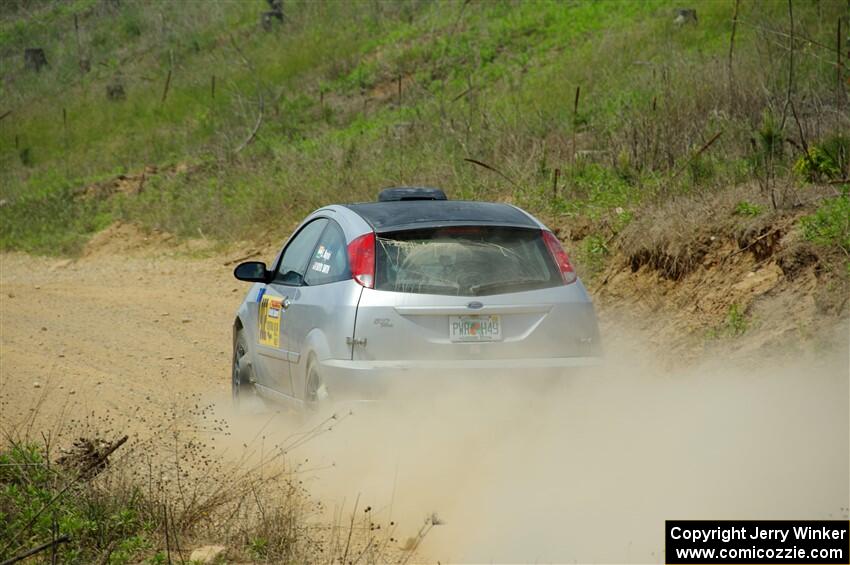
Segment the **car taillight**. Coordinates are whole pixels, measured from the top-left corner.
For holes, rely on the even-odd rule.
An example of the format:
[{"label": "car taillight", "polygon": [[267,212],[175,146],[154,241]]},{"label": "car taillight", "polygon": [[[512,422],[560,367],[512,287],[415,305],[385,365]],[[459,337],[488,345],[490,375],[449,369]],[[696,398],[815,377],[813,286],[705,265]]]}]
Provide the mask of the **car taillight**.
[{"label": "car taillight", "polygon": [[367,288],[374,288],[375,270],[375,236],[374,232],[370,232],[359,237],[352,241],[348,246],[349,265],[353,279],[361,285]]},{"label": "car taillight", "polygon": [[549,251],[556,263],[558,267],[565,284],[569,284],[573,283],[577,280],[577,276],[570,262],[567,254],[564,250],[560,242],[552,232],[546,230],[542,230],[542,237]]}]

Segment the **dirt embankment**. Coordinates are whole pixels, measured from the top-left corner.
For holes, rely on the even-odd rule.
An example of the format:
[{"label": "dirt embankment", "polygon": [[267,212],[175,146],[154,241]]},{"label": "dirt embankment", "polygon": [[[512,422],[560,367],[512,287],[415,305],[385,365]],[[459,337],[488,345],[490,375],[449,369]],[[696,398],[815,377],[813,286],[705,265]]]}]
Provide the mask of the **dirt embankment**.
[{"label": "dirt embankment", "polygon": [[819,345],[849,318],[850,277],[847,272],[847,257],[837,248],[819,247],[805,240],[800,230],[800,219],[812,210],[812,205],[776,212],[765,212],[756,217],[742,217],[734,213],[737,191],[731,190],[704,200],[671,201],[667,206],[656,207],[619,234],[606,270],[593,281],[592,291],[604,322],[635,329],[665,356],[695,358],[719,350],[745,355],[765,349],[798,353]]}]

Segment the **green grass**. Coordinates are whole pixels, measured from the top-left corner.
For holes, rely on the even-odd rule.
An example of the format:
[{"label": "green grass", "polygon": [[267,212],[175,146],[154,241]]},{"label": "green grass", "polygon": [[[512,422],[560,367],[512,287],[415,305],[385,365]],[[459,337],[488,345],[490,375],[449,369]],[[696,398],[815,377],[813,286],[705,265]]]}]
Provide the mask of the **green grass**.
[{"label": "green grass", "polygon": [[850,137],[843,133],[839,133],[825,139],[820,143],[813,146],[794,163],[794,170],[800,177],[809,182],[841,180],[846,180],[850,171]]},{"label": "green grass", "polygon": [[[826,199],[814,214],[804,217],[802,223],[804,237],[816,244],[824,246],[837,247],[844,251],[846,257],[850,258],[850,185],[845,185],[841,195],[834,198]],[[847,266],[850,267],[850,259]]]},{"label": "green grass", "polygon": [[744,310],[739,304],[734,303],[729,306],[724,322],[713,329],[712,327],[707,333],[708,339],[734,338],[742,336],[750,327],[751,323],[748,319]]},{"label": "green grass", "polygon": [[[185,235],[203,233],[227,242],[269,231],[282,238],[293,223],[314,208],[333,201],[371,200],[381,186],[407,183],[440,185],[456,198],[510,200],[546,217],[628,220],[642,204],[671,195],[743,182],[762,171],[749,139],[762,139],[762,117],[785,98],[787,57],[765,49],[780,49],[787,18],[785,3],[742,4],[735,49],[735,94],[731,96],[726,69],[733,2],[695,1],[699,25],[674,26],[672,1],[548,2],[285,2],[286,24],[267,33],[257,26],[265,1],[172,3],[159,0],[111,3],[79,0],[63,4],[35,3],[35,18],[14,7],[0,14],[0,61],[6,81],[0,84],[0,113],[12,109],[0,126],[0,247],[44,253],[74,253],[92,232],[119,217]],[[75,187],[154,164],[162,169],[180,163],[199,165],[186,174],[162,173],[151,178],[140,195],[87,203],[73,197]],[[834,69],[818,46],[800,41],[795,63],[797,110],[809,112],[808,99],[833,100]],[[830,0],[817,5],[795,2],[796,31],[821,43],[832,44],[836,18],[846,13],[842,0]],[[37,74],[22,69],[22,49],[33,45],[44,46],[51,66]],[[105,88],[118,80],[126,87],[126,101],[106,101]],[[264,108],[262,124],[252,144],[236,154],[256,122],[261,94]],[[786,173],[800,153],[789,151],[777,164]],[[466,162],[465,157],[480,160],[502,171],[504,177]],[[780,137],[795,137],[794,123],[787,115]],[[80,74],[79,56],[91,58],[92,72]],[[724,133],[710,149],[695,155],[718,130]],[[173,73],[166,99],[162,100],[168,69]],[[555,170],[561,171],[559,191],[552,191]],[[76,14],[80,30],[79,49],[72,19]],[[577,86],[581,91],[577,113],[573,105]],[[401,102],[396,94],[399,76],[403,87]]]},{"label": "green grass", "polygon": [[745,217],[757,217],[763,213],[762,207],[756,204],[746,201],[741,201],[736,204],[733,214]]},{"label": "green grass", "polygon": [[155,525],[150,521],[141,488],[125,491],[101,492],[83,483],[67,496],[56,497],[58,492],[73,481],[73,475],[52,463],[44,455],[43,446],[17,443],[9,445],[0,451],[0,541],[0,557],[6,558],[14,556],[17,549],[34,547],[53,538],[54,530],[70,537],[71,542],[56,546],[60,562],[92,562],[111,545],[114,549],[109,563],[126,563],[153,545],[150,539],[157,534]]},{"label": "green grass", "polygon": [[0,249],[21,249],[45,255],[65,255],[78,253],[87,240],[89,235],[108,226],[112,219],[108,203],[75,197],[73,184],[63,177],[46,173],[30,181],[30,192],[19,196],[10,203],[0,208]]}]

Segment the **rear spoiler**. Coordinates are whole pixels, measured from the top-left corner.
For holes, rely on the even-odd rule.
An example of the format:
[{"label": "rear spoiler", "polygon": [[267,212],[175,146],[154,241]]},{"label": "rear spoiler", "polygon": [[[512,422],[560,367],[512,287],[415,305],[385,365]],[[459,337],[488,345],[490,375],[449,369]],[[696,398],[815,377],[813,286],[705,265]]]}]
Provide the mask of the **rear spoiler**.
[{"label": "rear spoiler", "polygon": [[418,187],[395,187],[384,189],[378,194],[378,202],[401,201],[434,200],[448,200],[444,191],[438,188]]},{"label": "rear spoiler", "polygon": [[405,224],[397,225],[382,229],[378,229],[373,226],[373,230],[378,236],[408,231],[424,229],[432,229],[450,227],[475,227],[498,228],[504,228],[540,232],[541,228],[525,224],[498,222],[500,223],[492,223],[483,221],[467,220],[460,220],[456,221],[431,221],[413,222]]}]

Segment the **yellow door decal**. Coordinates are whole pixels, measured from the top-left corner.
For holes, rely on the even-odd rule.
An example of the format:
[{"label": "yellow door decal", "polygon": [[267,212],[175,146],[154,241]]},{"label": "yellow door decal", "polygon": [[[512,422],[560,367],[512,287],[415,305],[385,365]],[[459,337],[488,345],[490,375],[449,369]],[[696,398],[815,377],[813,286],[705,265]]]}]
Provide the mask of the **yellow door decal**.
[{"label": "yellow door decal", "polygon": [[280,348],[280,328],[282,313],[282,299],[268,295],[264,295],[261,300],[259,311],[259,343],[263,345],[276,348]]}]

